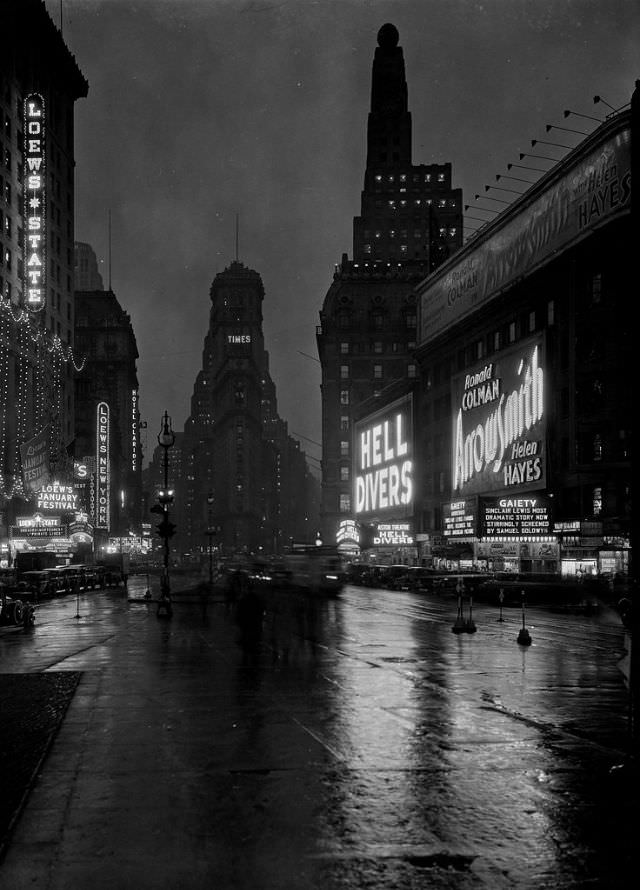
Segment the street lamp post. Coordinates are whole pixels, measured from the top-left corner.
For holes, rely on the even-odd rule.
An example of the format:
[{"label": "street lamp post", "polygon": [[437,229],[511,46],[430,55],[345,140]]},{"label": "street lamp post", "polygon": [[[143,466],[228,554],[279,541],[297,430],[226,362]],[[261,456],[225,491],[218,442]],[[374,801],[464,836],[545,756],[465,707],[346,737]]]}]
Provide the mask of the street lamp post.
[{"label": "street lamp post", "polygon": [[161,590],[158,608],[158,615],[164,611],[168,617],[172,617],[172,611],[169,572],[170,551],[169,540],[174,533],[176,527],[169,522],[169,506],[173,501],[173,490],[169,488],[168,477],[168,452],[175,442],[175,434],[172,429],[170,415],[165,411],[162,421],[161,429],[158,435],[158,443],[164,450],[163,459],[164,483],[163,489],[158,493],[158,498],[162,520],[157,529],[164,541],[163,568],[161,579]]},{"label": "street lamp post", "polygon": [[212,522],[212,508],[214,500],[214,496],[212,491],[209,491],[207,496],[208,514],[208,525],[207,529],[208,543],[209,571],[209,588],[212,589],[213,583],[213,553],[212,542],[215,531]]}]

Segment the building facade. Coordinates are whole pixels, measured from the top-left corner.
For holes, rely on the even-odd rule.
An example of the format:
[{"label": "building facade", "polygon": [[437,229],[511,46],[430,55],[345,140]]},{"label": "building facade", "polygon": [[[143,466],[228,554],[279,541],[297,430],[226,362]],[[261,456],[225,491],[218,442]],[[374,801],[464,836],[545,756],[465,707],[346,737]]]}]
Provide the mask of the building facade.
[{"label": "building facade", "polygon": [[[639,133],[637,104],[611,116],[416,288],[420,310],[416,361],[418,368],[409,419],[400,428],[413,430],[409,442],[414,484],[411,507],[405,511],[415,542],[415,560],[436,568],[570,576],[628,574],[632,536],[632,443],[635,418],[628,399],[633,377],[634,331],[629,323],[632,244],[634,236],[631,178],[633,134]],[[385,398],[385,417],[377,425],[377,473],[396,473],[387,457],[393,446],[394,398]],[[355,443],[359,456],[353,471],[362,477],[368,470],[369,440],[361,435]],[[367,501],[353,519],[369,518]]]},{"label": "building facade", "polygon": [[182,440],[181,473],[176,485],[175,514],[177,525],[175,551],[194,556],[208,548],[208,529],[214,528],[216,551],[224,556],[245,552],[270,554],[281,551],[290,538],[304,537],[310,524],[317,531],[317,486],[298,443],[288,434],[287,425],[278,415],[276,389],[270,374],[262,327],[263,284],[260,275],[236,260],[214,278],[210,291],[211,305],[209,327],[204,341],[202,369],[197,376]]},{"label": "building facade", "polygon": [[84,358],[83,367],[76,373],[76,406],[75,439],[76,473],[82,472],[84,480],[84,504],[95,530],[97,550],[113,537],[128,537],[130,532],[140,535],[142,516],[142,448],[140,438],[139,390],[136,364],[138,357],[137,345],[129,314],[123,310],[115,294],[110,290],[79,291],[75,291],[76,349]]},{"label": "building facade", "polygon": [[74,345],[73,255],[74,233],[74,102],[88,94],[88,85],[41,0],[6,0],[0,7],[0,32],[3,36],[0,57],[0,509],[0,561],[9,563],[16,546],[27,547],[33,542],[13,534],[18,519],[34,513],[43,484],[72,485],[73,462],[71,458],[74,433],[74,372],[78,362]]},{"label": "building facade", "polygon": [[371,107],[368,118],[366,165],[360,215],[353,222],[353,260],[344,253],[323,303],[317,334],[318,351],[322,368],[322,487],[321,520],[324,541],[334,541],[340,522],[352,515],[352,447],[353,425],[358,405],[370,397],[378,397],[385,386],[397,378],[412,380],[417,372],[413,354],[417,344],[417,303],[414,287],[462,244],[462,193],[452,187],[450,164],[414,165],[412,161],[412,126],[402,48],[398,44],[399,35],[393,24],[386,24],[379,30],[372,71]]}]

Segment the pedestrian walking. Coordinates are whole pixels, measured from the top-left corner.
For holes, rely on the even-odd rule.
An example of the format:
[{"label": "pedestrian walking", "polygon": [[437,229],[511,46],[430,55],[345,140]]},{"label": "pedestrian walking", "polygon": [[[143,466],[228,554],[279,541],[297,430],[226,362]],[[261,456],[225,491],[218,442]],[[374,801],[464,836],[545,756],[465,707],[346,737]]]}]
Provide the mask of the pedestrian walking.
[{"label": "pedestrian walking", "polygon": [[265,606],[263,599],[255,588],[250,584],[245,586],[240,595],[236,607],[236,620],[239,630],[239,643],[242,649],[244,665],[255,665],[258,656],[262,638]]}]

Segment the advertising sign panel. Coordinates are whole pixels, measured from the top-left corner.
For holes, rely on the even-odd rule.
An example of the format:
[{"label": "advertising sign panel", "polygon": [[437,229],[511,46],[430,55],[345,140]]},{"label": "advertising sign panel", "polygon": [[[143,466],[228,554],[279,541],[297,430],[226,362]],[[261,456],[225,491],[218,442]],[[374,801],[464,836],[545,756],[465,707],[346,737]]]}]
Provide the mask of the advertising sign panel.
[{"label": "advertising sign panel", "polygon": [[411,546],[415,545],[415,535],[413,529],[413,524],[409,522],[377,522],[372,524],[367,528],[366,541],[366,547],[392,547]]},{"label": "advertising sign panel", "polygon": [[534,270],[558,251],[566,248],[579,239],[585,230],[592,229],[630,207],[630,130],[628,126],[614,135],[573,166],[560,180],[552,184],[527,207],[526,211],[510,219],[497,231],[479,243],[476,249],[466,253],[459,263],[446,271],[425,289],[421,297],[421,344],[430,341],[444,330],[484,304],[516,279]]},{"label": "advertising sign panel", "polygon": [[50,477],[49,450],[49,427],[47,427],[31,439],[20,446],[21,461],[24,485],[27,491],[36,492],[41,489],[43,485],[49,481]]},{"label": "advertising sign panel", "polygon": [[551,535],[551,525],[550,504],[548,498],[534,494],[524,497],[480,498],[480,532],[482,537],[513,537],[526,538]]},{"label": "advertising sign panel", "polygon": [[354,430],[354,465],[353,469],[355,514],[360,517],[389,516],[406,516],[412,514],[414,493],[413,486],[413,443],[412,396],[408,395],[382,408],[368,417],[356,422]]},{"label": "advertising sign panel", "polygon": [[96,463],[97,467],[95,477],[96,486],[95,501],[95,527],[108,530],[110,526],[110,415],[108,403],[101,402],[97,405],[96,414]]},{"label": "advertising sign panel", "polygon": [[46,187],[47,179],[45,167],[45,115],[44,98],[39,94],[33,93],[28,95],[24,101],[24,118],[23,191],[25,232],[23,253],[25,274],[25,302],[28,309],[36,311],[41,309],[45,306],[46,284],[45,227],[47,218],[46,207]]},{"label": "advertising sign panel", "polygon": [[492,360],[454,378],[452,382],[453,428],[452,481],[453,492],[465,498],[471,495],[509,490],[516,492],[546,487],[546,455],[545,378],[541,339],[536,337],[502,353]]},{"label": "advertising sign panel", "polygon": [[444,537],[450,540],[475,537],[477,533],[477,503],[475,499],[461,500],[449,503],[443,505],[442,510],[443,532]]}]

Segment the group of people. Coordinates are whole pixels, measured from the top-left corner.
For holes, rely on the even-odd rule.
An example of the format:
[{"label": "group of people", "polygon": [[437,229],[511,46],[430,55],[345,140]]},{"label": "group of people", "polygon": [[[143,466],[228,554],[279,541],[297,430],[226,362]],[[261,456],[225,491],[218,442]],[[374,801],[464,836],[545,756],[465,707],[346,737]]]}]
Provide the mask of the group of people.
[{"label": "group of people", "polygon": [[317,641],[320,603],[316,597],[305,595],[295,590],[284,587],[270,586],[252,578],[249,572],[236,568],[228,574],[225,587],[225,607],[233,617],[238,629],[238,642],[242,651],[243,665],[255,664],[263,644],[269,649],[273,660],[281,659],[287,663],[293,646],[309,645],[314,652]]}]

